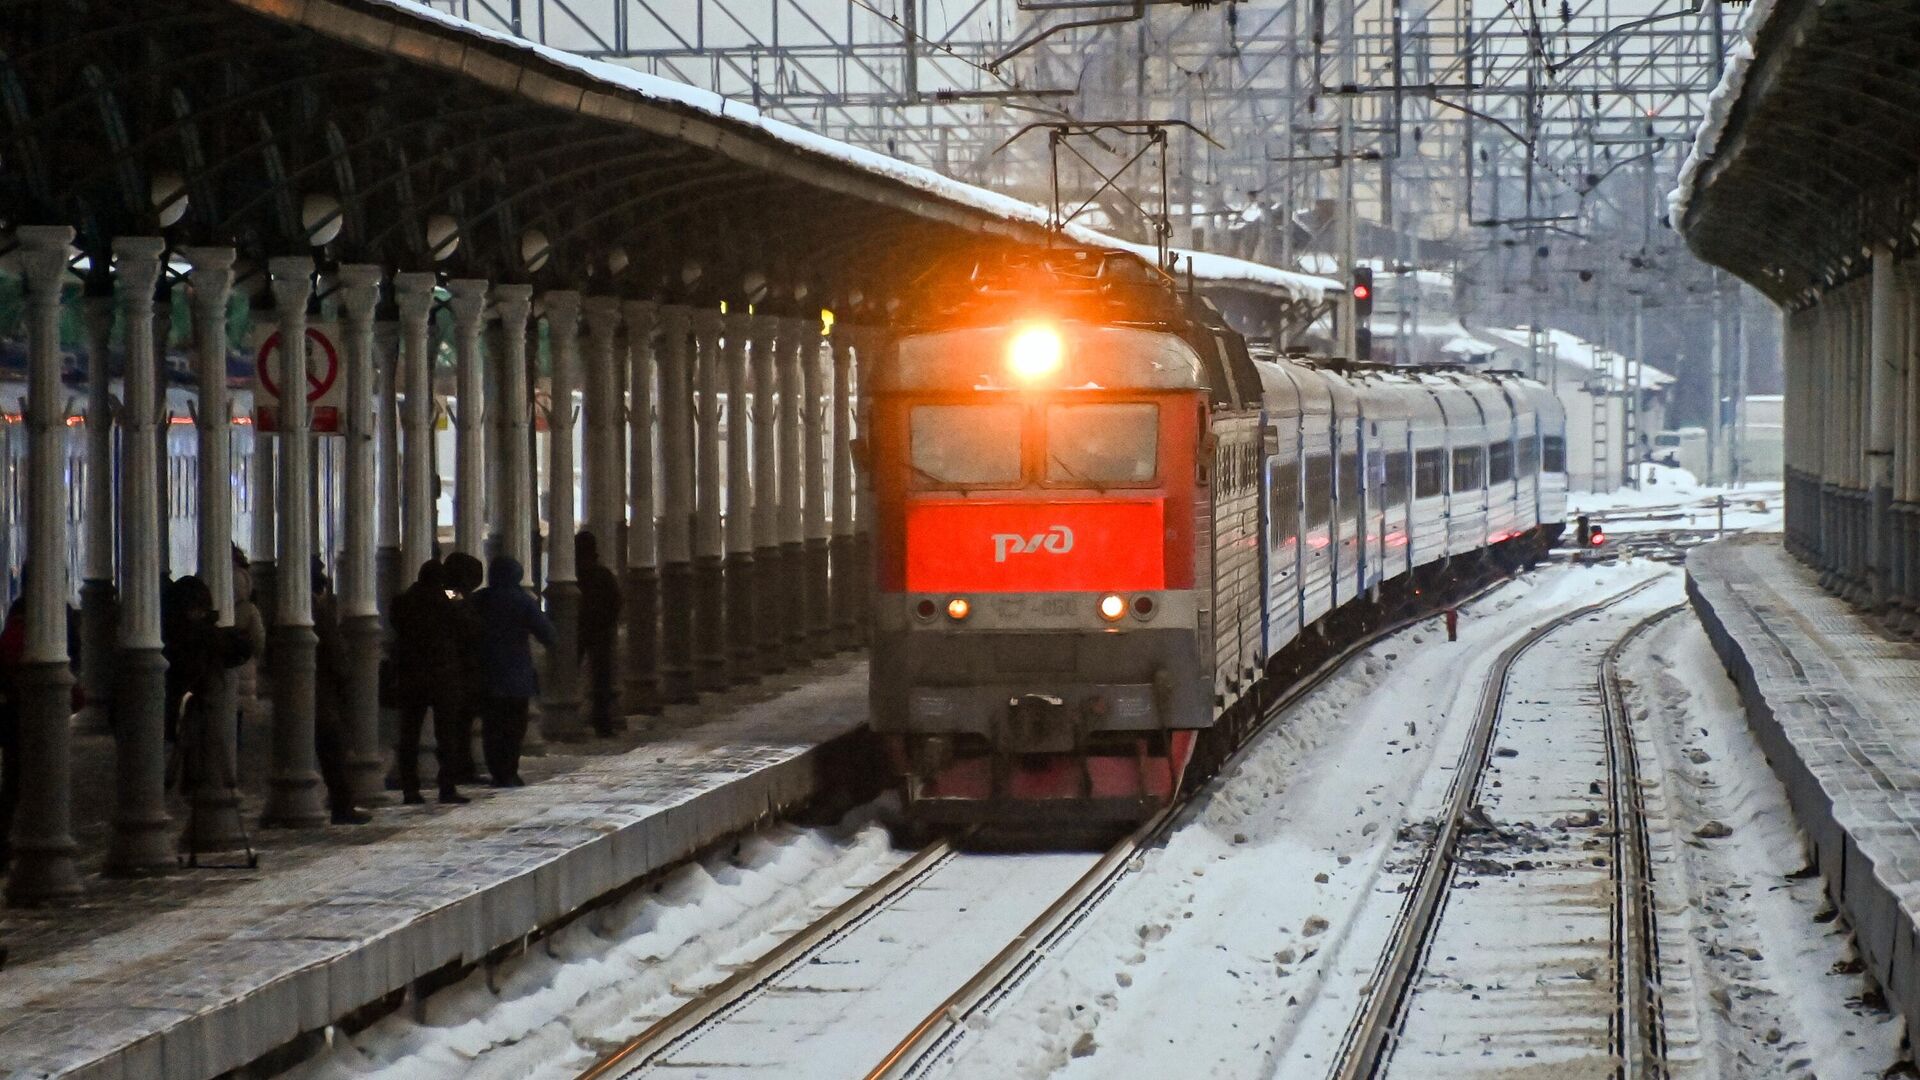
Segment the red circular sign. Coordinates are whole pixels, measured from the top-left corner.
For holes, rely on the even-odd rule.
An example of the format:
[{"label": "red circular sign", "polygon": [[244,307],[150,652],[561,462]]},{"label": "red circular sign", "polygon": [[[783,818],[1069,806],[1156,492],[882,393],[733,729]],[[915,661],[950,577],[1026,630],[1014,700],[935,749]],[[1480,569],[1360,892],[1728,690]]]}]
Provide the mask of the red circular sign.
[{"label": "red circular sign", "polygon": [[[308,341],[317,344],[326,363],[324,372],[315,374],[311,348],[307,350],[306,378],[309,385],[308,402],[319,400],[333,385],[339,374],[339,358],[335,346],[322,332],[309,326],[304,333]],[[262,387],[276,399],[282,396],[274,378],[269,358],[279,347],[282,335],[276,331],[263,342],[258,354],[256,368]]]}]

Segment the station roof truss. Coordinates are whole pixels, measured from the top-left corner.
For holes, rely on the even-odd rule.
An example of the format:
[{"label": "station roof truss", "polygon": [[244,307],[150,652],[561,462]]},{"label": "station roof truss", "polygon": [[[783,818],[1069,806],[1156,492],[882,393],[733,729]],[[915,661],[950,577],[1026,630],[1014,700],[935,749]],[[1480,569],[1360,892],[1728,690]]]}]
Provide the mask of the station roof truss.
[{"label": "station roof truss", "polygon": [[[338,219],[321,261],[373,263],[473,277],[649,295],[686,302],[756,299],[747,280],[807,285],[813,303],[834,303],[857,292],[876,303],[917,268],[964,246],[1048,243],[1045,210],[778,122],[712,93],[487,31],[407,0],[0,0],[0,216],[6,224],[73,223],[81,252],[104,256],[113,236],[165,234],[176,243],[232,243],[242,251],[243,275],[264,256],[311,251],[314,234]],[[1319,300],[1327,281],[1229,260],[1210,269],[1223,285],[1294,303]],[[434,221],[452,222],[459,244],[436,261]],[[177,189],[187,200],[178,222],[165,214]],[[1068,242],[1099,245],[1108,238],[1074,232]],[[543,238],[544,253],[529,249],[529,234]]]},{"label": "station roof truss", "polygon": [[1920,67],[1920,7],[1886,0],[1779,0],[1771,9],[1758,12],[1751,57],[1723,88],[1674,200],[1677,227],[1697,254],[1746,280],[1781,304],[1807,303],[1826,289],[1864,272],[1873,246],[1911,252],[1920,233],[1920,85],[1912,76]]}]

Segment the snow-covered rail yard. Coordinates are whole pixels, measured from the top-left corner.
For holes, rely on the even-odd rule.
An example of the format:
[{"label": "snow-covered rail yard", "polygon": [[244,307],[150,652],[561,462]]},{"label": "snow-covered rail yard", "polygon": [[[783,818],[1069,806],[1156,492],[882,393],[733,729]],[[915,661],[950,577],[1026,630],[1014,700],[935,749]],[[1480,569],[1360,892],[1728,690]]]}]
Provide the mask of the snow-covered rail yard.
[{"label": "snow-covered rail yard", "polygon": [[[1380,1014],[1379,1076],[1618,1075],[1623,1059],[1652,1069],[1629,1074],[1720,1077],[1878,1077],[1899,1059],[1899,1024],[1878,1003],[1805,863],[1785,802],[1691,613],[1663,615],[1682,601],[1678,571],[1646,558],[1544,566],[1465,606],[1456,643],[1431,620],[1383,638],[1280,707],[1268,730],[1143,846],[1102,869],[1100,854],[896,851],[869,810],[832,830],[778,826],[567,927],[510,959],[367,1029],[300,1068],[298,1077],[573,1077],[625,1050],[600,1076],[1314,1077],[1351,1075],[1368,1006]],[[1437,831],[1465,780],[1460,836],[1450,857],[1434,859],[1436,919],[1413,936],[1403,996],[1386,976]],[[1617,816],[1640,805],[1650,901],[1641,953],[1632,948],[1633,878],[1615,872],[1636,849]],[[1485,738],[1485,775],[1462,771],[1474,738]],[[1615,786],[1630,758],[1639,761],[1639,782]]]}]

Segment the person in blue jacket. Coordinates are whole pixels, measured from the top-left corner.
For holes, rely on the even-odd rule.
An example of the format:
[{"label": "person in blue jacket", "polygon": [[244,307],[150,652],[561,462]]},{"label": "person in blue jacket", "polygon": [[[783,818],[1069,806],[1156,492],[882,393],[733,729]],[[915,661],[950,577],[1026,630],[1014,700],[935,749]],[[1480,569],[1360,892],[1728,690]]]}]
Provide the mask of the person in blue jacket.
[{"label": "person in blue jacket", "polygon": [[537,637],[548,649],[554,646],[555,630],[535,599],[522,584],[525,569],[513,558],[501,554],[489,563],[488,585],[474,596],[481,627],[479,646],[483,676],[482,739],[485,763],[495,786],[523,786],[518,767],[528,722],[529,701],[538,693],[538,681],[529,640]]}]

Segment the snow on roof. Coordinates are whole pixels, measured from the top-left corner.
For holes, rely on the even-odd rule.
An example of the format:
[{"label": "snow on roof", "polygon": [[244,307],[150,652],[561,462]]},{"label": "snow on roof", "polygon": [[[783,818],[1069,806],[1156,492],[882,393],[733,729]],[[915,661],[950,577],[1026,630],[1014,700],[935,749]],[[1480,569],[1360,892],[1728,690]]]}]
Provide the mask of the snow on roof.
[{"label": "snow on roof", "polygon": [[[1599,346],[1567,331],[1544,327],[1541,332],[1541,346],[1543,354],[1555,358],[1559,364],[1592,372],[1601,372],[1614,383],[1625,384],[1629,377],[1629,358],[1613,350],[1604,350]],[[1491,327],[1478,331],[1503,343],[1510,348],[1525,350],[1528,345],[1529,330],[1525,327],[1503,328]],[[1647,389],[1660,389],[1676,381],[1673,375],[1642,361],[1639,370],[1640,385]]]},{"label": "snow on roof", "polygon": [[1741,37],[1729,48],[1720,80],[1707,99],[1704,114],[1691,148],[1680,169],[1674,189],[1667,194],[1668,222],[1677,231],[1682,227],[1693,196],[1708,164],[1718,150],[1734,106],[1745,86],[1754,58],[1753,41],[1776,7],[1774,0],[1754,0],[1741,25]]},{"label": "snow on roof", "polygon": [[[795,149],[826,157],[840,164],[994,218],[1045,228],[1050,214],[1044,207],[945,176],[931,169],[841,141],[768,116],[757,109],[713,92],[621,65],[587,58],[469,22],[415,0],[362,0],[423,22],[532,55],[585,77],[651,101],[675,105],[767,135]],[[1340,288],[1338,282],[1232,257],[1180,250],[1183,265],[1190,256],[1196,280],[1280,290],[1296,299],[1319,300]],[[1083,227],[1068,226],[1067,236],[1087,246],[1123,248],[1153,261],[1156,253],[1151,246],[1132,244]]]},{"label": "snow on roof", "polygon": [[[1464,362],[1477,358],[1484,359],[1499,351],[1502,345],[1477,336],[1457,318],[1422,320],[1410,327],[1410,337],[1434,341],[1439,351]],[[1399,321],[1394,315],[1376,313],[1368,323],[1373,337],[1377,341],[1393,340],[1399,336]]]}]

